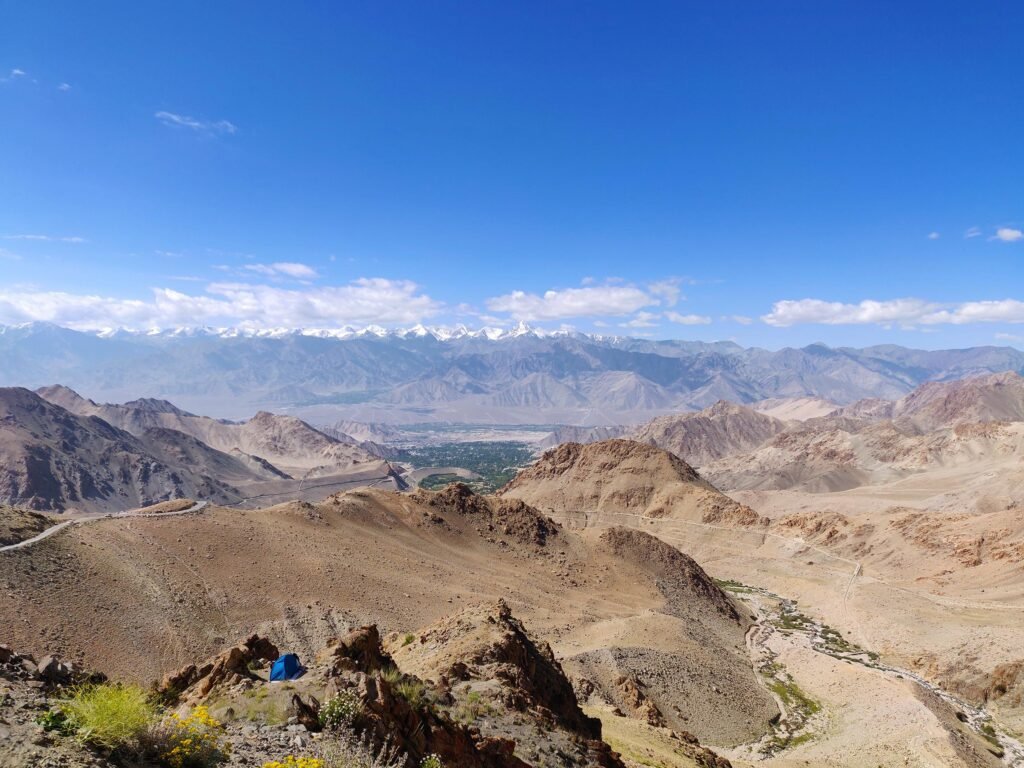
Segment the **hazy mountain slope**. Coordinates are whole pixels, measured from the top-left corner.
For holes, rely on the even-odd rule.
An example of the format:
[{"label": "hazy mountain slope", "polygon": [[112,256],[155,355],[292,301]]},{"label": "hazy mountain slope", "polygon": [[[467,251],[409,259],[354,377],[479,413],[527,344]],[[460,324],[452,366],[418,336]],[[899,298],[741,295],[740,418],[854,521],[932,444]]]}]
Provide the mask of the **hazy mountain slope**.
[{"label": "hazy mountain slope", "polygon": [[189,331],[154,334],[113,333],[104,338],[43,324],[0,328],[0,384],[39,386],[59,380],[98,399],[120,400],[143,396],[172,400],[194,411],[241,418],[261,409],[292,407],[299,416],[315,413],[317,422],[332,423],[344,418],[360,421],[480,421],[488,423],[557,423],[596,424],[637,423],[669,410],[706,407],[721,399],[744,402],[812,396],[843,404],[866,398],[898,399],[926,380],[946,381],[985,372],[1024,371],[1024,353],[1003,346],[929,352],[893,347],[831,349],[822,345],[772,351],[719,342],[655,341],[565,333],[545,334],[520,328],[513,332],[481,333],[429,331],[248,334],[240,332]]},{"label": "hazy mountain slope", "polygon": [[759,401],[750,405],[758,412],[786,421],[802,421],[812,418],[827,416],[838,408],[837,404],[820,398],[810,397],[798,397],[796,398],[776,398]]},{"label": "hazy mountain slope", "polygon": [[225,501],[237,500],[239,493],[227,483],[238,479],[256,480],[257,475],[228,455],[213,450],[186,435],[166,429],[149,430],[138,438],[96,417],[82,417],[65,410],[22,388],[0,389],[0,499],[4,501],[37,509],[60,510],[68,508],[91,511],[128,509],[170,498],[188,497]]},{"label": "hazy mountain slope", "polygon": [[663,409],[671,406],[678,399],[678,395],[632,371],[610,371],[581,379],[580,388],[589,402],[599,407],[616,412],[647,411]]},{"label": "hazy mountain slope", "polygon": [[729,452],[701,465],[703,473],[717,485],[728,490],[747,489],[798,489],[816,492],[848,490],[862,485],[886,483],[931,469],[978,463],[980,473],[985,461],[1000,460],[1022,450],[1021,436],[1024,432],[1024,378],[1014,373],[1003,373],[950,382],[926,383],[898,401],[865,400],[837,410],[825,417],[809,419],[778,434],[746,451]]},{"label": "hazy mountain slope", "polygon": [[[187,434],[219,451],[236,454],[259,473],[259,462],[249,460],[253,455],[286,472],[302,474],[315,470],[314,474],[324,474],[379,460],[350,440],[346,442],[327,435],[296,418],[263,412],[242,423],[231,423],[191,414],[164,400],[140,399],[121,404],[98,404],[79,395],[67,387],[56,385],[38,389],[39,395],[80,415],[93,415],[138,436],[153,428],[173,429]],[[272,467],[263,473],[268,478],[274,476]]]},{"label": "hazy mountain slope", "polygon": [[1014,421],[1024,421],[1024,378],[1013,371],[950,382],[924,384],[894,404],[893,417],[902,421],[906,421],[925,431],[964,422]]},{"label": "hazy mountain slope", "polygon": [[719,401],[711,407],[696,413],[687,413],[660,417],[640,427],[630,435],[631,439],[657,446],[678,456],[691,465],[701,466],[722,457],[751,450],[787,428],[786,422],[746,407],[723,401]]},{"label": "hazy mountain slope", "polygon": [[564,443],[578,443],[582,444],[623,437],[631,431],[631,427],[621,426],[579,427],[575,426],[563,426],[557,428],[542,440],[535,444],[537,448],[545,449],[554,447]]},{"label": "hazy mountain slope", "polygon": [[488,399],[488,404],[501,407],[513,408],[550,409],[555,408],[559,409],[585,407],[589,402],[585,396],[547,373],[531,373],[503,388]]},{"label": "hazy mountain slope", "polygon": [[985,462],[1001,460],[1024,453],[1024,422],[1006,423],[964,423],[934,430],[923,435],[901,429],[898,422],[883,421],[858,427],[821,425],[782,433],[752,452],[730,456],[703,466],[701,471],[718,486],[729,491],[743,489],[797,489],[814,492],[837,491],[890,482],[935,468],[974,465],[983,474]]},{"label": "hazy mountain slope", "polygon": [[923,431],[963,422],[1014,421],[1024,420],[1024,377],[1012,371],[986,375],[977,375],[958,380],[942,382],[927,382],[897,400],[871,398],[858,401],[836,410],[830,415],[856,418],[879,419],[896,419]]}]

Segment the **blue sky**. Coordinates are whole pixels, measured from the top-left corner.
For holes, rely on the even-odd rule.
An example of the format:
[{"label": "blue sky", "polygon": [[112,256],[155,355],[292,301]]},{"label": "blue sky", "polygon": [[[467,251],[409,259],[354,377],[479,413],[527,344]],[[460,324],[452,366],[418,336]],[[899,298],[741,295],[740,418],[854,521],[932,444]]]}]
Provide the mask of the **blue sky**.
[{"label": "blue sky", "polygon": [[1024,98],[1024,5],[998,1],[981,4],[848,2],[546,3],[110,3],[0,2],[0,324],[43,318],[73,327],[212,325],[302,326],[529,323],[543,327],[673,338],[726,339],[773,348],[821,340],[831,344],[898,343],[926,347],[1024,343]]}]

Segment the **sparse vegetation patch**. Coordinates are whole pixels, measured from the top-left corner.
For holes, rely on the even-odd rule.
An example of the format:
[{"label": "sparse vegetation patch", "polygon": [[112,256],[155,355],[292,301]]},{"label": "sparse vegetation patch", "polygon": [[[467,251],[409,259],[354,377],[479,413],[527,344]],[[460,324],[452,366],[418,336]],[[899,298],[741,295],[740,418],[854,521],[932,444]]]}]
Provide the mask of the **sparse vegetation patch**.
[{"label": "sparse vegetation patch", "polygon": [[145,690],[137,686],[108,684],[78,688],[72,696],[60,705],[69,728],[85,743],[113,750],[135,744],[156,719],[156,709],[151,703]]}]

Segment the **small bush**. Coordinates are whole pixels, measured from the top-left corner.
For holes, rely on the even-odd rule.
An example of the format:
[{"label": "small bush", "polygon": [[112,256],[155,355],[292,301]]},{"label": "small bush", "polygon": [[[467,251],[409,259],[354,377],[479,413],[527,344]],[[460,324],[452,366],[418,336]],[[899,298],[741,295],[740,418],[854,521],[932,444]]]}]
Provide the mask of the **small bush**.
[{"label": "small bush", "polygon": [[66,735],[72,735],[74,732],[73,724],[69,722],[67,715],[62,709],[56,707],[40,714],[36,719],[36,723],[42,727],[47,732],[56,732]]},{"label": "small bush", "polygon": [[409,703],[414,709],[418,709],[426,703],[426,691],[423,683],[414,679],[406,679],[401,681],[394,686],[395,692]]},{"label": "small bush", "polygon": [[406,634],[404,638],[402,643],[403,647],[409,645],[414,642],[415,638],[413,634]]},{"label": "small bush", "polygon": [[363,711],[363,704],[357,695],[350,691],[344,690],[338,692],[321,707],[319,717],[321,725],[328,729],[335,729],[345,726],[351,727]]},{"label": "small bush", "polygon": [[436,753],[432,753],[425,756],[420,763],[420,768],[445,768],[441,759]]},{"label": "small bush", "polygon": [[407,763],[405,756],[397,746],[391,744],[389,736],[379,748],[373,748],[370,734],[366,733],[360,738],[350,731],[342,732],[336,739],[322,739],[318,749],[318,754],[323,761],[323,768],[405,768]]},{"label": "small bush", "polygon": [[164,722],[152,729],[145,739],[148,749],[161,763],[172,768],[211,768],[229,760],[230,744],[222,740],[224,728],[221,723],[212,717],[205,706],[198,706],[187,716],[183,718],[174,713]]},{"label": "small bush", "polygon": [[471,723],[481,717],[488,715],[492,712],[492,708],[487,702],[483,701],[481,694],[477,691],[472,691],[467,696],[464,702],[460,704],[455,713],[456,719],[466,723]]},{"label": "small bush", "polygon": [[264,763],[263,768],[324,768],[324,764],[321,759],[313,757],[296,757],[289,755],[282,761],[273,761]]},{"label": "small bush", "polygon": [[138,686],[109,684],[103,684],[77,689],[70,699],[61,704],[61,708],[75,734],[83,741],[92,745],[115,749],[135,744],[154,721],[156,713],[145,691]]},{"label": "small bush", "polygon": [[394,666],[389,666],[381,669],[380,673],[383,680],[393,686],[401,682],[404,676],[398,668]]}]

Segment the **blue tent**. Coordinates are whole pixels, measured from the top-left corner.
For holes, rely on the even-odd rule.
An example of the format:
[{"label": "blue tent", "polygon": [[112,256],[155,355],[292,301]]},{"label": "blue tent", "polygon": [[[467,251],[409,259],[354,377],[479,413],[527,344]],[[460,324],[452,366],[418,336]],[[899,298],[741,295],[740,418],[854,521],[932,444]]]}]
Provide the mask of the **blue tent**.
[{"label": "blue tent", "polygon": [[288,653],[280,656],[273,663],[271,668],[269,681],[279,681],[292,680],[302,675],[303,669],[297,655],[293,653]]}]

